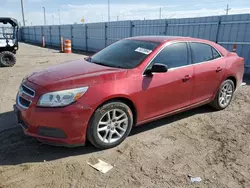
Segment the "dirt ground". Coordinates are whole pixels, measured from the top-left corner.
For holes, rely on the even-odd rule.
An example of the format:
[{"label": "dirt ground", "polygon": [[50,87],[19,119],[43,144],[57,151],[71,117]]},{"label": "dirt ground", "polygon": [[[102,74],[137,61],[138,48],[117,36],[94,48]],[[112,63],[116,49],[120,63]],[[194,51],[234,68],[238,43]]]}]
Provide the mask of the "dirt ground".
[{"label": "dirt ground", "polygon": [[[68,55],[59,53],[55,50],[41,48],[25,44],[21,44],[17,57],[18,61],[13,68],[0,68],[0,188],[10,188],[51,187],[80,188],[105,187],[109,188],[118,187],[145,187],[164,188],[181,187],[234,188],[246,188],[250,186],[250,86],[247,85],[239,89],[231,105],[224,111],[214,111],[209,106],[205,106],[147,124],[133,129],[131,134],[119,147],[103,151],[98,150],[88,143],[85,147],[72,148],[54,147],[41,144],[34,139],[24,135],[21,129],[16,123],[12,108],[19,85],[23,77],[29,73],[65,61],[83,58],[85,56],[74,54]],[[100,173],[89,166],[86,162],[99,158],[115,166],[112,170],[105,174]],[[201,177],[202,181],[197,183],[190,183],[188,176]]]}]

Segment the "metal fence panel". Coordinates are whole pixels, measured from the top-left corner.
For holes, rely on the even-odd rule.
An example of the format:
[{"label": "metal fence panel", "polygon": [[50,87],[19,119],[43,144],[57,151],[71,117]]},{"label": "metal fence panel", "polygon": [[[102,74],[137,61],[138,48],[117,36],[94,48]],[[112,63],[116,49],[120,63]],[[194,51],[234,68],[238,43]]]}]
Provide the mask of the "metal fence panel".
[{"label": "metal fence panel", "polygon": [[220,44],[230,51],[232,51],[233,45],[234,44],[238,45],[237,46],[237,54],[245,59],[245,63],[246,71],[250,73],[250,20],[250,14],[244,14],[240,15],[235,15],[221,16],[221,20],[220,27],[218,33],[218,43]]},{"label": "metal fence panel", "polygon": [[140,20],[132,21],[132,36],[136,36],[155,35],[165,35],[166,27],[166,20],[162,19],[163,20]]},{"label": "metal fence panel", "polygon": [[51,26],[51,45],[54,46],[59,47],[60,45],[60,27],[58,26]]},{"label": "metal fence panel", "polygon": [[86,45],[86,29],[85,25],[81,24],[75,24],[74,26],[73,24],[72,33],[73,38],[72,41],[72,45],[73,43],[72,47],[73,49],[82,50],[87,50]]},{"label": "metal fence panel", "polygon": [[193,18],[177,19],[171,19],[167,21],[167,30],[166,35],[179,36],[186,36],[200,38],[209,40],[214,41],[216,41],[216,35],[218,27],[219,20],[219,16],[214,16],[212,17]]},{"label": "metal fence panel", "polygon": [[62,25],[61,27],[60,25],[61,35],[64,39],[70,39],[71,40],[72,39],[72,35],[71,30],[72,25]]},{"label": "metal fence panel", "polygon": [[87,24],[87,38],[88,50],[94,52],[98,51],[106,46],[105,43],[106,38],[105,33],[106,28],[105,25],[107,24],[103,23],[93,23],[91,24]]},{"label": "metal fence panel", "polygon": [[24,41],[27,41],[28,43],[29,39],[29,27],[25,27],[24,26],[23,31],[22,35],[24,36],[22,36]]},{"label": "metal fence panel", "polygon": [[126,38],[131,36],[131,21],[120,21],[118,22],[110,22],[106,24],[106,46],[111,44],[121,39]]},{"label": "metal fence panel", "polygon": [[42,42],[42,35],[43,37],[42,31],[42,27],[40,26],[35,26],[34,29],[35,27],[36,41],[34,42],[39,43],[41,44]]},{"label": "metal fence panel", "polygon": [[51,27],[49,26],[45,26],[41,27],[43,28],[43,33],[45,40],[45,44],[51,46],[52,45],[51,40]]},{"label": "metal fence panel", "polygon": [[30,42],[35,43],[36,41],[36,37],[35,28],[33,27],[29,27],[29,38]]}]

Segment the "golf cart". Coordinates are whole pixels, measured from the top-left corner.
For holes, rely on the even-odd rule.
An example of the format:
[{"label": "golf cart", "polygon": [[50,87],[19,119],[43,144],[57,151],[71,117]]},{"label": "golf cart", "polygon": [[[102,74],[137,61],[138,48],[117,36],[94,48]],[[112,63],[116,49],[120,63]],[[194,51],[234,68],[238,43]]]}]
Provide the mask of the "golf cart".
[{"label": "golf cart", "polygon": [[0,66],[5,67],[12,67],[16,63],[16,59],[15,55],[17,50],[18,50],[18,25],[17,20],[16,20],[12,18],[6,18],[0,17]]}]

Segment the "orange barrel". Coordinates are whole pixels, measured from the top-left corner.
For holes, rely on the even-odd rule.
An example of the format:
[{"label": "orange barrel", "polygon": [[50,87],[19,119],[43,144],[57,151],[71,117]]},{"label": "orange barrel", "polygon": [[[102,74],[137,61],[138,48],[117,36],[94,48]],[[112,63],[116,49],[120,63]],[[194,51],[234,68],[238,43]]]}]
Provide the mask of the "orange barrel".
[{"label": "orange barrel", "polygon": [[72,52],[71,45],[71,40],[67,39],[64,41],[64,53],[71,53]]},{"label": "orange barrel", "polygon": [[236,52],[236,49],[237,45],[235,44],[233,44],[233,52]]}]

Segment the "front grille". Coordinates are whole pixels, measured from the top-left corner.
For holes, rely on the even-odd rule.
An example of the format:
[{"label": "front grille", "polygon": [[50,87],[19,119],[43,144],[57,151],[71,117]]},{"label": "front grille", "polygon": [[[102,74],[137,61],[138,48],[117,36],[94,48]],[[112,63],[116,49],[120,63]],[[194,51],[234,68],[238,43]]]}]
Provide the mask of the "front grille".
[{"label": "front grille", "polygon": [[27,95],[31,97],[34,97],[35,95],[35,91],[28,87],[23,84],[22,83],[20,90]]},{"label": "front grille", "polygon": [[28,108],[30,105],[31,103],[32,102],[20,96],[18,96],[18,105],[19,105],[24,108]]},{"label": "front grille", "polygon": [[24,84],[21,84],[17,97],[17,104],[21,107],[25,109],[28,109],[32,102],[31,98],[34,98],[35,94],[35,91],[29,87]]}]

